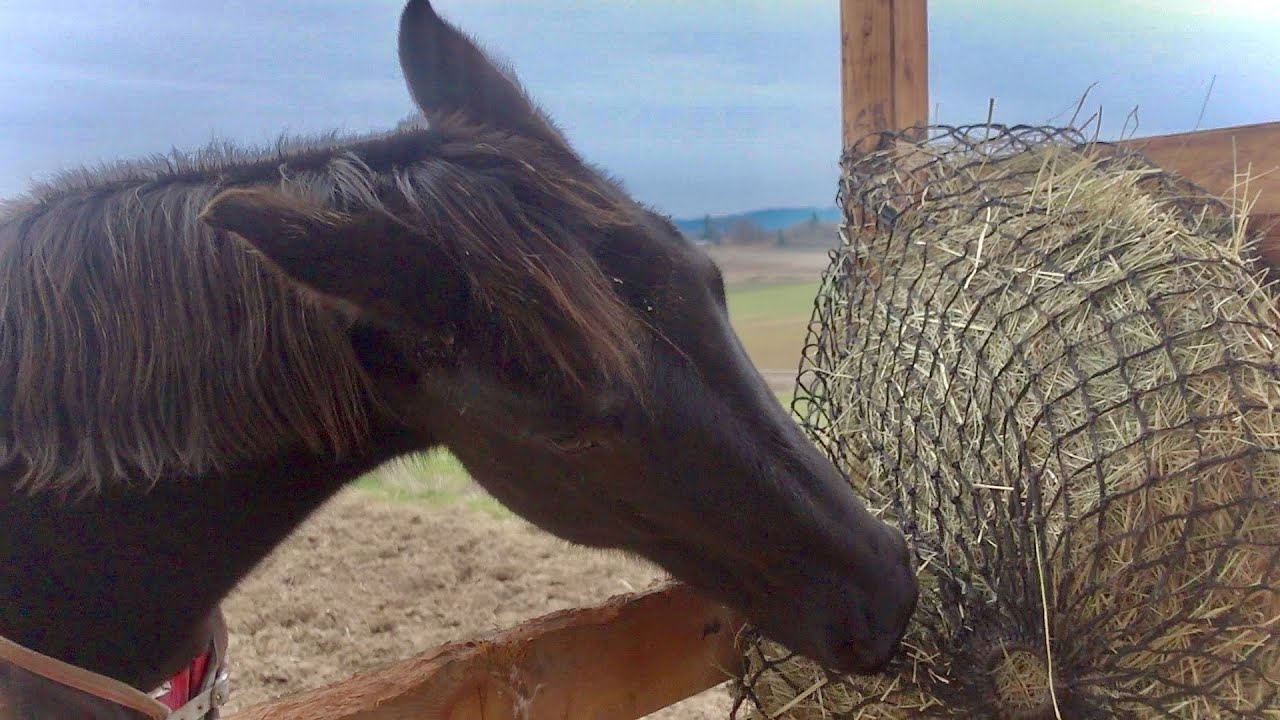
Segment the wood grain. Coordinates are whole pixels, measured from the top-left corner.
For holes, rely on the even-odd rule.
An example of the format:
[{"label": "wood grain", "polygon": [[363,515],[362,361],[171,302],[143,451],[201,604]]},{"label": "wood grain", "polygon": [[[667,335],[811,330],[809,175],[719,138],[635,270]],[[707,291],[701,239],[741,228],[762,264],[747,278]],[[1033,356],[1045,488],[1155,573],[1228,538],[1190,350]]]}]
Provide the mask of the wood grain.
[{"label": "wood grain", "polygon": [[226,720],[532,720],[570,718],[588,720],[633,720],[719,684],[740,672],[742,655],[736,638],[744,622],[730,610],[700,597],[682,585],[674,584],[653,591],[614,598],[598,606],[554,613],[492,636],[455,644],[321,688],[247,709]]},{"label": "wood grain", "polygon": [[926,124],[928,119],[928,37],[926,0],[841,0],[840,9],[841,16],[843,145],[847,148],[870,134]]},{"label": "wood grain", "polygon": [[1164,169],[1186,178],[1230,202],[1237,199],[1253,201],[1252,213],[1256,215],[1280,215],[1280,122],[1275,122],[1131,139],[1120,144],[1143,154]]}]

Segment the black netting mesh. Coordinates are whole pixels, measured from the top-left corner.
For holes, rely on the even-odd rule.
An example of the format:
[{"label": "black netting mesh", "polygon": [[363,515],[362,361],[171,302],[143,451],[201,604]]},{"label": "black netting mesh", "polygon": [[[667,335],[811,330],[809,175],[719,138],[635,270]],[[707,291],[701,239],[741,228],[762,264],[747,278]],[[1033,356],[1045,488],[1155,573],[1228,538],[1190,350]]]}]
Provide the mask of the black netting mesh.
[{"label": "black netting mesh", "polygon": [[890,674],[840,678],[754,634],[736,716],[807,718],[1280,718],[1280,368],[1280,318],[1236,213],[1198,189],[1130,154],[1059,128],[985,126],[934,127],[872,137],[845,156],[839,198],[847,220],[818,293],[793,408],[810,435],[837,463],[874,510],[906,531],[919,564],[922,592],[916,619]]}]

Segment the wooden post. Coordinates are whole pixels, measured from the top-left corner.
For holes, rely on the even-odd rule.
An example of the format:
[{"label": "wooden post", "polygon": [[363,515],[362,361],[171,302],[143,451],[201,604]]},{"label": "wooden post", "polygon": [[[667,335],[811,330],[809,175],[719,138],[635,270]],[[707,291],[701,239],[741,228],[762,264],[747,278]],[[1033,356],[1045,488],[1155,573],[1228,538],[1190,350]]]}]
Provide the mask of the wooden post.
[{"label": "wooden post", "polygon": [[841,0],[843,147],[847,148],[864,137],[877,132],[925,125],[929,122],[927,0]]}]

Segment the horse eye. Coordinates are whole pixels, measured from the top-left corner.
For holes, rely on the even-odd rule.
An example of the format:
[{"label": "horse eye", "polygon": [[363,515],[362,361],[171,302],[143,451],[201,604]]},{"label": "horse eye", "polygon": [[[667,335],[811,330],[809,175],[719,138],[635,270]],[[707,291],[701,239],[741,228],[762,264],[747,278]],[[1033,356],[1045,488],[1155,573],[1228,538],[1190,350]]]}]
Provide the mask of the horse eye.
[{"label": "horse eye", "polygon": [[583,452],[594,448],[599,447],[600,443],[593,439],[583,435],[575,433],[563,433],[554,435],[548,438],[553,445],[561,452],[568,454],[573,454]]}]

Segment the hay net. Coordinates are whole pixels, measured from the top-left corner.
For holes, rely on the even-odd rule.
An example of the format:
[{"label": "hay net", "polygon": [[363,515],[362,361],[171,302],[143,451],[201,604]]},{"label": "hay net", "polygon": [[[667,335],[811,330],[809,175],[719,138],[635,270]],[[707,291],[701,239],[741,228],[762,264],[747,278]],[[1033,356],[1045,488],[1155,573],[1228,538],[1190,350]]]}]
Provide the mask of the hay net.
[{"label": "hay net", "polygon": [[884,676],[838,677],[749,631],[747,663],[734,716],[802,718],[1280,718],[1280,321],[1271,292],[1238,212],[1138,157],[1065,129],[984,125],[927,128],[869,138],[844,157],[840,194],[847,221],[820,287],[798,378],[794,410],[811,437],[829,454],[876,513],[905,530],[918,563],[922,594],[916,615],[895,665]]}]

